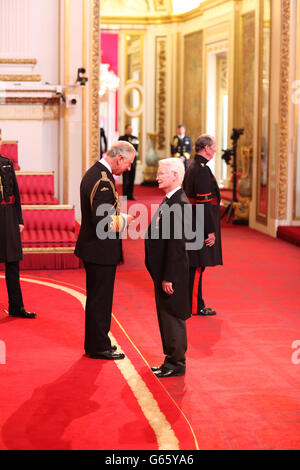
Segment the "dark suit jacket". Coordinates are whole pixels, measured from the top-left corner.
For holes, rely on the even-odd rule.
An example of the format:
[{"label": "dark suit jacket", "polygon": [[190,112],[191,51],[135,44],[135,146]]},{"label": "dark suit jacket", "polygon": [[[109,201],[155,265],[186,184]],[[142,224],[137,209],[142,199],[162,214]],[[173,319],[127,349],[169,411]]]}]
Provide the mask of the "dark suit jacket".
[{"label": "dark suit jacket", "polygon": [[[75,250],[75,255],[87,262],[105,265],[117,265],[122,259],[122,242],[119,233],[114,233],[112,238],[98,239],[96,232],[97,224],[107,219],[107,214],[97,217],[96,212],[99,205],[105,204],[110,206],[110,213],[114,216],[118,203],[118,196],[115,183],[113,176],[103,164],[98,161],[85,173],[80,186],[81,209],[82,217],[81,226]],[[108,233],[110,230],[110,223],[106,223],[105,229]],[[92,205],[91,204],[91,195],[93,194]]]},{"label": "dark suit jacket", "polygon": [[[178,190],[167,202],[166,204],[160,207],[154,216],[148,229],[145,239],[145,264],[152,278],[156,288],[160,289],[160,299],[170,314],[182,319],[186,319],[190,317],[189,286],[189,262],[185,244],[183,208],[185,204],[189,204],[188,200],[183,190]],[[170,295],[165,294],[162,289],[162,280],[168,281],[173,283],[174,294]],[[170,235],[168,240],[164,237],[162,231],[164,224],[169,225],[170,229]],[[177,230],[181,224],[182,237],[178,239],[174,238]],[[173,208],[176,204],[176,213],[170,212],[165,207]],[[170,223],[168,223],[168,213],[170,216]]]},{"label": "dark suit jacket", "polygon": [[[0,204],[0,218],[0,262],[14,262],[23,259],[21,239],[19,224],[23,224],[20,195],[17,180],[14,169],[13,162],[5,157],[0,156]],[[11,197],[14,197],[14,204],[4,204],[5,202],[9,202]]]}]

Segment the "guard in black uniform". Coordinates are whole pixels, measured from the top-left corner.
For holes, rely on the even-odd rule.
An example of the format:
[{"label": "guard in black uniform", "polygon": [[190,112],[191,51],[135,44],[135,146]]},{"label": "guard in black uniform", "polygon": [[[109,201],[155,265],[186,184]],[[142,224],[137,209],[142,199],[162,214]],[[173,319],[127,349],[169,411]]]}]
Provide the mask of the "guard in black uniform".
[{"label": "guard in black uniform", "polygon": [[24,227],[22,215],[20,197],[18,185],[12,161],[0,155],[0,262],[5,262],[5,273],[9,304],[9,315],[14,317],[35,318],[36,314],[33,312],[28,312],[24,307],[19,275],[19,261],[23,259],[22,247],[20,234]]},{"label": "guard in black uniform", "polygon": [[196,140],[195,147],[195,158],[189,166],[186,172],[183,184],[183,188],[190,202],[193,206],[193,230],[196,230],[196,204],[202,204],[204,208],[204,244],[201,250],[189,251],[190,269],[190,299],[192,306],[192,314],[208,316],[217,314],[214,310],[205,306],[202,291],[202,277],[206,266],[214,266],[223,264],[222,257],[220,224],[220,191],[216,179],[207,164],[213,157],[215,153],[215,142],[214,138],[207,135],[202,135]]},{"label": "guard in black uniform", "polygon": [[133,145],[134,149],[136,150],[136,154],[132,165],[130,170],[124,172],[122,176],[123,178],[123,196],[126,196],[130,200],[136,200],[133,194],[134,188],[134,183],[136,171],[136,166],[138,151],[139,141],[137,137],[132,134],[132,127],[129,123],[125,127],[125,134],[119,137],[119,141],[126,141]]},{"label": "guard in black uniform", "polygon": [[171,153],[172,157],[180,157],[184,164],[187,169],[189,159],[192,152],[192,143],[191,138],[185,135],[185,127],[181,124],[177,126],[177,135],[173,137],[171,144]]}]

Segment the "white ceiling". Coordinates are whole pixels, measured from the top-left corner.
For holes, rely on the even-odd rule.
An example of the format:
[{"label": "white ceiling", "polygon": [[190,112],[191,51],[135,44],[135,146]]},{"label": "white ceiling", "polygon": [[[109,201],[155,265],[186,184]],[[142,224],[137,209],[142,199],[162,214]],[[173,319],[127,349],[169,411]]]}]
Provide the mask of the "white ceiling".
[{"label": "white ceiling", "polygon": [[198,7],[202,0],[101,0],[100,7],[101,16],[142,16],[162,14],[163,15],[184,13]]}]

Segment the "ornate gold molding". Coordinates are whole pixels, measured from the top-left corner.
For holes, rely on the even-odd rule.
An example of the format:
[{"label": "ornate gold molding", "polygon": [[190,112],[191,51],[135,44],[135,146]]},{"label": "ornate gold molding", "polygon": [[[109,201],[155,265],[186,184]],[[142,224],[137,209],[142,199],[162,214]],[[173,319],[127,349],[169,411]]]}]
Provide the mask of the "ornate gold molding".
[{"label": "ornate gold molding", "polygon": [[6,74],[4,75],[0,75],[0,81],[10,81],[17,82],[15,81],[32,82],[37,82],[42,80],[41,75],[32,75],[10,74]]},{"label": "ornate gold molding", "polygon": [[74,253],[75,246],[71,247],[54,247],[36,248],[23,248],[23,253],[26,254],[37,254],[48,253],[46,254],[53,253],[61,253],[59,254],[66,253]]},{"label": "ornate gold molding", "polygon": [[280,83],[279,106],[279,187],[278,210],[278,218],[281,220],[286,218],[287,214],[287,193],[288,171],[288,149],[289,145],[288,134],[289,108],[289,87],[290,55],[290,46],[289,42],[290,38],[290,0],[281,0],[281,29],[280,52]]},{"label": "ornate gold molding", "polygon": [[[22,176],[33,175],[54,175],[54,171],[50,170],[51,171],[26,171],[18,170],[14,172],[16,173],[14,174]],[[15,141],[15,143],[18,143],[18,141]],[[7,143],[6,141],[5,143]]]},{"label": "ornate gold molding", "polygon": [[41,205],[36,204],[28,205],[24,204],[26,205],[22,205],[22,210],[30,210],[28,211],[35,210],[61,210],[72,210],[76,207],[74,205],[68,204],[63,204],[45,205],[41,204]]},{"label": "ornate gold molding", "polygon": [[100,36],[100,0],[91,0],[90,21],[91,21],[90,28],[90,53],[89,74],[90,78],[89,85],[89,140],[90,144],[89,153],[89,160],[92,165],[99,157],[99,81],[100,50],[99,38]]},{"label": "ornate gold molding", "polygon": [[164,37],[157,37],[156,40],[156,106],[157,114],[156,118],[157,140],[157,144],[158,150],[165,150],[166,140],[165,130],[166,126],[166,97],[167,93],[166,86],[167,60],[167,55],[166,44],[167,40],[165,35]]},{"label": "ornate gold molding", "polygon": [[59,105],[60,103],[60,98],[58,97],[53,97],[49,98],[45,97],[5,97],[5,104],[20,104],[24,103],[29,104],[34,104],[55,105]]},{"label": "ornate gold molding", "polygon": [[5,58],[0,58],[0,64],[30,64],[34,65],[37,64],[37,59],[23,59]]},{"label": "ornate gold molding", "polygon": [[154,5],[155,11],[168,11],[168,10],[170,7],[170,0],[154,0]]}]

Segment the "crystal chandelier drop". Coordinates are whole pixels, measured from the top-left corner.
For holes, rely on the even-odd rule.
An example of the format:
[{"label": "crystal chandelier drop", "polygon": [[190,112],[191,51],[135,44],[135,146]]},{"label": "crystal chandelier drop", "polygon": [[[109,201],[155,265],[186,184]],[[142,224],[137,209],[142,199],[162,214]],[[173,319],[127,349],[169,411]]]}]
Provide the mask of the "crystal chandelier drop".
[{"label": "crystal chandelier drop", "polygon": [[115,91],[117,90],[119,86],[120,78],[111,70],[109,70],[110,65],[108,64],[100,64],[100,86],[99,95],[102,96],[107,92],[110,91]]}]

